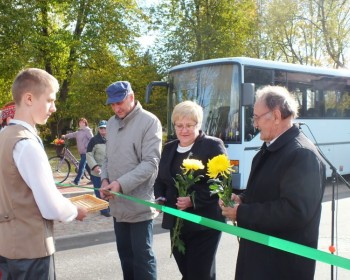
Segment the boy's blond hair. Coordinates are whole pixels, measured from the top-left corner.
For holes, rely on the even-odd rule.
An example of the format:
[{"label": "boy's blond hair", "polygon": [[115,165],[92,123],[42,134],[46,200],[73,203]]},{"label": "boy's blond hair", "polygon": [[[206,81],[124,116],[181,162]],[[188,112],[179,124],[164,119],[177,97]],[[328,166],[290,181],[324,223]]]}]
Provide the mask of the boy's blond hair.
[{"label": "boy's blond hair", "polygon": [[16,77],[12,86],[12,91],[13,99],[16,104],[20,104],[23,94],[29,92],[38,97],[48,89],[58,93],[59,85],[57,79],[47,72],[41,69],[35,68],[29,68],[20,72]]}]

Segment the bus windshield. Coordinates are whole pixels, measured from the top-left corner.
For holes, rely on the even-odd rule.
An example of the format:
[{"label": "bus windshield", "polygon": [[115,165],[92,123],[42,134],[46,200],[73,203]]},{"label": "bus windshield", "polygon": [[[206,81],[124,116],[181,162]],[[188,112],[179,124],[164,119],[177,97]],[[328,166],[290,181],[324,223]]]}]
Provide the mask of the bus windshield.
[{"label": "bus windshield", "polygon": [[[203,109],[203,120],[201,128],[207,135],[217,137],[223,140],[230,160],[236,170],[231,175],[233,189],[244,189],[247,183],[252,160],[263,143],[260,136],[259,130],[254,127],[252,121],[255,91],[260,88],[267,85],[277,85],[285,87],[294,95],[299,105],[298,119],[294,121],[300,125],[303,133],[314,142],[322,152],[342,174],[350,174],[350,164],[348,153],[350,146],[350,71],[331,69],[241,57],[234,58],[220,58],[193,62],[175,66],[169,70],[167,82],[152,82],[145,96],[150,96],[152,86],[166,86],[168,90],[167,126],[168,140],[177,138],[171,122],[171,116],[175,105],[186,100],[196,101]],[[327,176],[331,175],[331,169],[327,169]]]},{"label": "bus windshield", "polygon": [[[171,114],[175,105],[185,100],[190,100],[195,101],[203,107],[203,118],[202,129],[206,134],[220,138],[226,142],[241,142],[239,100],[240,87],[239,76],[239,69],[237,65],[231,64],[220,64],[218,65],[205,65],[200,67],[183,69],[169,73],[170,89],[170,93],[168,99],[169,108],[168,113]],[[169,136],[174,135],[174,131],[171,125],[168,125],[168,132]],[[167,117],[170,120],[171,115]]]}]

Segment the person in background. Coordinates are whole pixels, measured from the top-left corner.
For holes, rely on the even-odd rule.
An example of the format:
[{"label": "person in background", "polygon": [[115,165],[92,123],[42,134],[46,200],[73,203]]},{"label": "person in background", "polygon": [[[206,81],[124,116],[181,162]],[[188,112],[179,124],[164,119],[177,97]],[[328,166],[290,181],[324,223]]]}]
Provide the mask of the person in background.
[{"label": "person in background", "polygon": [[124,279],[143,280],[157,280],[156,261],[153,251],[153,219],[159,214],[154,208],[142,205],[114,195],[108,191],[120,193],[151,202],[154,202],[153,187],[154,181],[157,175],[162,143],[162,128],[159,119],[151,113],[143,109],[140,103],[135,100],[134,93],[129,82],[125,81],[119,81],[110,85],[106,90],[108,98],[107,102],[115,113],[108,121],[107,128],[106,158],[102,166],[101,180],[102,178],[101,197],[109,200],[111,214],[114,218],[114,225],[117,247],[123,272]]},{"label": "person in background", "polygon": [[92,130],[88,127],[88,121],[84,118],[80,118],[78,124],[79,124],[79,128],[77,131],[60,136],[64,139],[67,138],[67,139],[76,138],[77,146],[80,157],[79,168],[78,173],[74,180],[70,183],[77,185],[79,185],[80,181],[83,176],[85,168],[88,172],[90,175],[90,169],[88,165],[86,165],[86,156],[87,146],[90,140],[93,136]]},{"label": "person in background", "polygon": [[[172,115],[172,122],[176,131],[177,140],[165,144],[161,157],[158,176],[155,182],[154,189],[156,200],[163,201],[166,206],[180,209],[191,213],[223,222],[225,221],[218,203],[218,196],[210,194],[209,184],[206,182],[210,179],[206,174],[208,160],[218,155],[227,153],[223,143],[221,139],[205,135],[201,128],[203,116],[203,110],[201,106],[191,101],[185,101],[175,106]],[[184,279],[189,280],[211,280],[216,279],[215,257],[222,232],[184,220],[184,225],[181,231],[181,239],[185,245],[185,254],[181,253],[175,246],[173,253],[179,269]],[[206,169],[196,171],[196,175],[203,175],[200,181],[190,187],[191,196],[179,197],[175,182],[176,174],[182,174],[181,167],[183,160],[188,158],[199,160],[203,163]],[[176,219],[173,215],[165,213],[163,215],[162,227],[166,229],[170,229],[170,236],[172,240]]]},{"label": "person in background", "polygon": [[2,118],[2,112],[0,109],[0,132],[3,128],[3,126],[4,120]]},{"label": "person in background", "polygon": [[8,103],[4,105],[5,106],[1,109],[0,124],[0,130],[1,130],[7,126],[14,117],[15,111],[15,103],[16,102],[12,101]]},{"label": "person in background", "polygon": [[[87,149],[86,157],[87,159],[87,163],[90,168],[91,172],[91,180],[93,184],[96,197],[101,198],[99,190],[98,190],[101,186],[101,177],[100,179],[101,171],[101,167],[103,162],[106,155],[106,129],[107,121],[103,120],[98,123],[98,132],[89,142]],[[100,211],[102,215],[106,217],[110,217],[109,209],[104,209]]]},{"label": "person in background", "polygon": [[55,249],[53,237],[53,229],[54,221],[69,222],[75,219],[82,220],[87,214],[87,210],[83,208],[74,206],[71,202],[60,193],[55,184],[50,165],[41,140],[37,133],[36,124],[44,125],[52,113],[56,112],[55,101],[59,85],[57,80],[51,75],[42,69],[30,68],[20,72],[15,79],[12,88],[12,94],[16,104],[16,112],[9,125],[0,134],[0,157],[2,161],[0,168],[0,267],[2,280],[21,279],[51,280],[55,279],[55,272],[53,256]]},{"label": "person in background", "polygon": [[[253,160],[246,190],[242,194],[233,196],[237,204],[232,208],[222,206],[222,212],[224,216],[237,222],[238,226],[255,231],[301,244],[317,249],[322,199],[326,182],[325,173],[325,166],[321,157],[313,143],[301,132],[298,126],[292,123],[298,114],[298,104],[288,90],[279,86],[267,86],[258,90],[253,116],[254,126],[260,130],[260,138],[265,142]],[[306,258],[241,238],[236,266],[236,280],[246,279],[287,280],[297,279],[306,280],[314,279],[315,261],[311,259]]]}]

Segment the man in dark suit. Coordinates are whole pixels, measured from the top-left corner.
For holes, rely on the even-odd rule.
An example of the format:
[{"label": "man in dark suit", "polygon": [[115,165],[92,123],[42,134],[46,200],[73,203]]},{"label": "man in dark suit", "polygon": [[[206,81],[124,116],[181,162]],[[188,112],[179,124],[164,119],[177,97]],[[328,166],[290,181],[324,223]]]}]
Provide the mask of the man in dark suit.
[{"label": "man in dark suit", "polygon": [[[256,128],[260,130],[260,138],[265,142],[254,158],[246,190],[234,199],[238,203],[234,208],[222,207],[224,216],[237,221],[238,226],[315,248],[317,248],[321,210],[321,205],[325,184],[325,167],[321,157],[313,144],[299,129],[293,122],[298,112],[298,105],[291,94],[284,88],[276,86],[267,86],[257,91],[257,98],[254,107],[253,121]],[[314,278],[315,266],[316,261],[250,241],[242,238],[240,242],[236,270],[236,280],[246,279],[273,280],[303,279],[310,280]]]}]

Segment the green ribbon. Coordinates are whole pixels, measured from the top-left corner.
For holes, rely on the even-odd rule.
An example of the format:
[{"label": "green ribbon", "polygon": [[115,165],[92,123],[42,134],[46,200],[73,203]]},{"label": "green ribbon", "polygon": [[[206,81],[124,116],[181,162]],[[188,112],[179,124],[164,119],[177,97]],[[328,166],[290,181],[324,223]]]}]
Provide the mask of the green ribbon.
[{"label": "green ribbon", "polygon": [[[111,192],[117,196],[143,205],[151,207],[164,212],[190,221],[201,225],[234,235],[258,243],[274,248],[308,258],[350,270],[350,259],[339,256],[296,243],[278,238],[243,228],[236,226],[234,226],[207,218],[173,208],[157,204],[119,193]],[[80,186],[60,184],[56,184],[62,187],[76,187],[94,190],[95,188]]]}]

